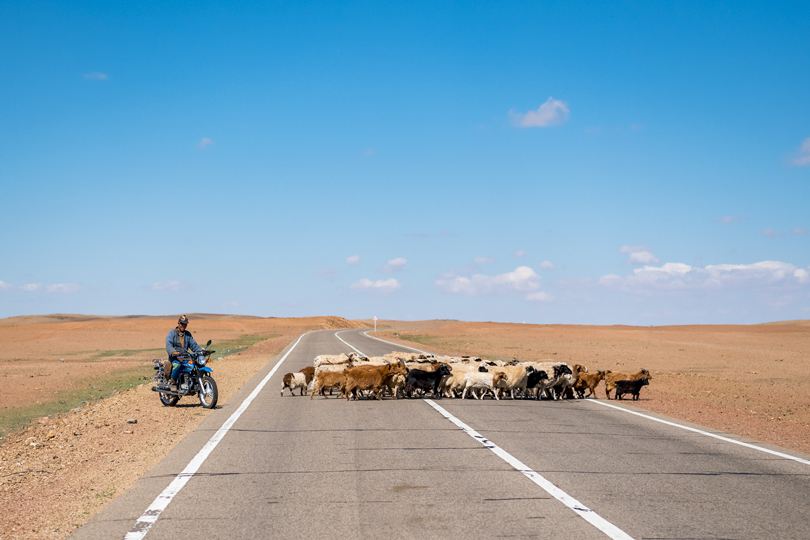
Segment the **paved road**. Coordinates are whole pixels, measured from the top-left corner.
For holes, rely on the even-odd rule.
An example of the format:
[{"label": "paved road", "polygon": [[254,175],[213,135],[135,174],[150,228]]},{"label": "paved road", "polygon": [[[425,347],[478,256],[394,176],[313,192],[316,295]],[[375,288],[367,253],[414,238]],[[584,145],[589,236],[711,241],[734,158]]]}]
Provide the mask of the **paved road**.
[{"label": "paved road", "polygon": [[[179,538],[255,539],[274,538],[478,538],[511,537],[562,539],[807,539],[810,533],[810,456],[746,441],[799,459],[794,460],[653,420],[657,415],[638,416],[627,403],[612,408],[588,399],[556,402],[469,400],[403,400],[365,401],[279,396],[282,375],[310,365],[314,356],[358,350],[367,355],[380,355],[404,347],[383,343],[355,330],[309,332],[281,354],[123,495],[70,537],[75,540],[133,538],[162,539]],[[226,433],[221,428],[285,354],[285,360]],[[221,439],[193,474],[179,475],[218,432]],[[167,486],[184,485],[168,501]],[[709,433],[726,434],[677,422]]]}]

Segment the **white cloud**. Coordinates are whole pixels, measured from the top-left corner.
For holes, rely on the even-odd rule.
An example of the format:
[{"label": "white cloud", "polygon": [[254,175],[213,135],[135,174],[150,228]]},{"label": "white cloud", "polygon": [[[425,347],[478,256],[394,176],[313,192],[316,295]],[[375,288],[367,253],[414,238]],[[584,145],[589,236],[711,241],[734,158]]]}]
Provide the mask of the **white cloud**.
[{"label": "white cloud", "polygon": [[106,74],[98,72],[91,72],[93,73],[88,73],[83,75],[85,79],[92,80],[105,80],[109,77]]},{"label": "white cloud", "polygon": [[45,288],[49,292],[67,293],[68,294],[77,292],[81,290],[82,286],[78,284],[73,283],[69,283],[63,284],[55,284],[49,285]]},{"label": "white cloud", "polygon": [[777,231],[771,228],[768,228],[761,231],[761,235],[771,238],[785,237],[785,233],[780,231]]},{"label": "white cloud", "polygon": [[526,298],[527,301],[550,302],[554,300],[553,296],[552,296],[545,292],[540,291],[540,292],[529,294]]},{"label": "white cloud", "polygon": [[541,277],[531,268],[521,265],[512,272],[491,276],[480,274],[475,274],[471,277],[459,276],[449,272],[436,281],[436,285],[442,290],[449,293],[473,296],[495,294],[508,294],[524,292],[530,293],[539,290]]},{"label": "white cloud", "polygon": [[385,280],[380,280],[374,281],[364,278],[350,285],[352,289],[364,291],[391,292],[400,288],[401,288],[401,285],[396,279],[392,278]]},{"label": "white cloud", "polygon": [[358,255],[353,255],[346,258],[346,263],[352,265],[356,265],[360,263],[360,256]]},{"label": "white cloud", "polygon": [[557,269],[556,268],[555,265],[551,262],[546,260],[546,261],[541,262],[539,266],[541,269],[553,271]]},{"label": "white cloud", "polygon": [[724,289],[747,289],[785,287],[792,287],[810,282],[810,276],[807,271],[790,264],[777,261],[764,261],[746,265],[723,264],[719,265],[709,265],[704,268],[694,267],[681,263],[667,263],[659,267],[647,266],[634,270],[633,274],[624,277],[613,274],[602,276],[598,282],[600,286],[649,295],[658,292],[685,290],[700,291]]},{"label": "white cloud", "polygon": [[199,148],[204,148],[208,146],[213,144],[213,140],[209,138],[205,137],[203,138],[202,138],[199,144]]},{"label": "white cloud", "polygon": [[798,227],[791,230],[791,234],[796,235],[804,235],[808,234],[808,229],[807,229],[803,227]]},{"label": "white cloud", "polygon": [[512,253],[513,258],[514,257],[521,258],[526,256],[526,252],[521,250],[518,250]]},{"label": "white cloud", "polygon": [[739,222],[744,220],[748,218],[746,216],[742,216],[728,215],[729,216],[725,216],[719,220],[719,223],[723,224],[727,224]]},{"label": "white cloud", "polygon": [[401,258],[390,259],[384,266],[379,269],[380,272],[389,273],[395,272],[399,272],[403,271],[407,263],[407,259],[399,257]]},{"label": "white cloud", "polygon": [[643,246],[632,246],[624,245],[619,249],[619,253],[625,253],[629,254],[627,262],[634,265],[651,264],[656,264],[660,262],[654,255],[650,249],[650,248]]},{"label": "white cloud", "polygon": [[801,166],[810,165],[810,138],[806,138],[802,143],[797,156],[790,162],[794,165]]},{"label": "white cloud", "polygon": [[171,281],[154,283],[149,288],[154,291],[175,291],[188,290],[194,287],[193,283],[188,282],[184,282],[176,280]]},{"label": "white cloud", "polygon": [[521,127],[546,127],[565,123],[569,117],[569,108],[565,102],[549,97],[547,101],[540,106],[536,111],[530,111],[524,114],[510,110],[509,113],[514,125]]},{"label": "white cloud", "polygon": [[47,285],[40,283],[30,283],[17,287],[0,281],[0,289],[19,289],[28,292],[44,291],[54,293],[74,293],[83,289],[84,287],[78,284],[72,283],[63,283]]},{"label": "white cloud", "polygon": [[495,262],[495,258],[485,257],[476,257],[473,264],[478,265],[487,264],[491,264]]}]

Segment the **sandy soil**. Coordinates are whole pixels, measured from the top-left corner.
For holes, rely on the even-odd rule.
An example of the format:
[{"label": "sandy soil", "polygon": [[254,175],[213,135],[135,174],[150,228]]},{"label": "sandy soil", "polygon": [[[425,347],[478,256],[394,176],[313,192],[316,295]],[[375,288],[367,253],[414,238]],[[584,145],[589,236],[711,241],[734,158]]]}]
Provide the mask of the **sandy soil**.
[{"label": "sandy soil", "polygon": [[[644,367],[654,374],[651,386],[643,388],[638,407],[810,454],[810,374],[804,371],[810,354],[810,324],[805,321],[754,326],[626,327],[550,326],[442,321],[412,322],[378,321],[379,337],[440,352],[528,360],[550,359],[583,364],[592,369],[631,371]],[[0,442],[0,540],[65,538],[126,489],[162,458],[209,413],[194,400],[181,400],[179,408],[164,409],[150,388],[150,382],[63,414],[42,418]],[[46,400],[67,387],[81,385],[88,374],[113,373],[140,365],[151,373],[150,362],[176,319],[145,317],[86,317],[57,315],[0,320],[0,378],[0,406],[14,406]],[[199,341],[234,339],[246,334],[279,336],[256,344],[245,351],[212,363],[223,403],[296,336],[310,329],[370,326],[374,321],[347,321],[341,318],[277,319],[192,315],[190,328]],[[604,385],[597,389],[599,398],[604,399]]]},{"label": "sandy soil", "polygon": [[[381,338],[417,347],[421,344],[436,352],[525,360],[555,360],[586,365],[591,372],[602,368],[631,374],[645,367],[654,377],[634,405],[650,411],[810,454],[810,371],[810,321],[791,321],[750,326],[692,326],[652,327],[536,325],[461,322],[424,330],[405,329],[378,332]],[[601,382],[596,394],[599,399],[605,399],[605,384]]]},{"label": "sandy soil", "polygon": [[[151,378],[146,384],[60,415],[40,418],[21,431],[8,435],[0,444],[0,540],[65,538],[99,511],[160,460],[209,413],[193,398],[183,398],[175,408],[164,408],[151,388]],[[143,358],[123,357],[116,361],[98,357],[98,351],[160,347],[177,318],[63,318],[16,318],[16,325],[0,320],[0,340],[5,349],[0,359],[0,374],[9,376],[3,380],[1,406],[10,406],[45,399],[66,385],[81,385],[83,374],[100,371],[111,372],[140,363],[151,376],[151,351]],[[297,319],[222,318],[191,316],[189,328],[198,340],[235,338],[246,333],[279,336],[258,343],[243,352],[210,362],[219,388],[219,403],[223,403],[299,334],[309,330],[359,326],[338,316]],[[25,370],[35,369],[40,375],[34,379],[24,376]],[[71,375],[64,380],[53,373],[69,371]],[[74,358],[67,369],[60,358]],[[29,380],[36,380],[36,386],[30,386]]]}]

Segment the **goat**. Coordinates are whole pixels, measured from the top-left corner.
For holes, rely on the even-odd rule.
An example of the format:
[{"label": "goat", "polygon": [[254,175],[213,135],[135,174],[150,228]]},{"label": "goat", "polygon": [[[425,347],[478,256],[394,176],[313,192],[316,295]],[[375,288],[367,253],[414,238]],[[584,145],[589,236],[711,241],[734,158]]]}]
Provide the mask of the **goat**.
[{"label": "goat", "polygon": [[615,387],[616,382],[620,380],[633,380],[645,377],[652,380],[652,377],[648,371],[642,368],[640,371],[634,374],[627,374],[618,372],[606,371],[605,382],[607,400],[610,399],[610,393]]},{"label": "goat", "polygon": [[639,399],[640,390],[642,386],[649,385],[649,381],[647,377],[631,380],[622,380],[616,381],[615,390],[615,399],[621,400],[623,395],[627,393],[632,394],[632,399],[635,401]]},{"label": "goat", "polygon": [[337,388],[341,392],[341,396],[345,393],[346,381],[346,370],[338,371],[320,371],[319,369],[318,375],[313,381],[313,388],[310,394],[310,398],[311,400],[316,392],[320,392],[323,397],[328,398],[324,391],[327,389]]},{"label": "goat", "polygon": [[448,377],[452,374],[452,368],[446,364],[442,364],[439,368],[432,372],[425,371],[417,369],[413,369],[408,372],[404,389],[404,393],[410,398],[415,390],[419,389],[427,391],[431,390],[435,398],[441,399],[440,385],[443,378]]},{"label": "goat", "polygon": [[[579,378],[573,388],[580,398],[588,397],[592,396],[596,399],[595,390],[596,387],[605,377],[606,372],[603,370],[599,370],[595,373],[587,373],[579,372]],[[589,390],[588,396],[585,396],[585,390]]]},{"label": "goat", "polygon": [[408,372],[403,361],[396,362],[379,366],[375,365],[369,366],[358,366],[345,370],[346,380],[346,386],[344,394],[349,401],[350,397],[357,399],[357,392],[365,390],[371,391],[376,395],[377,399],[382,399],[382,390],[387,380],[397,374],[406,375]]}]

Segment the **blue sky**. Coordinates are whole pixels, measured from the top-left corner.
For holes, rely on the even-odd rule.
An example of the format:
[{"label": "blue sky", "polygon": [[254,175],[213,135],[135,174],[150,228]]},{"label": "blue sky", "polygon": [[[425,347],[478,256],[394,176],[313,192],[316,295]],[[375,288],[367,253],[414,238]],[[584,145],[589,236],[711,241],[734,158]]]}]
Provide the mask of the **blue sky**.
[{"label": "blue sky", "polygon": [[0,317],[60,312],[96,314],[171,314],[202,311],[272,316],[332,315],[408,319],[445,318],[541,323],[634,324],[754,323],[810,317],[810,39],[810,3],[720,3],[411,2],[381,6],[379,2],[149,3],[2,1],[0,13]]}]

